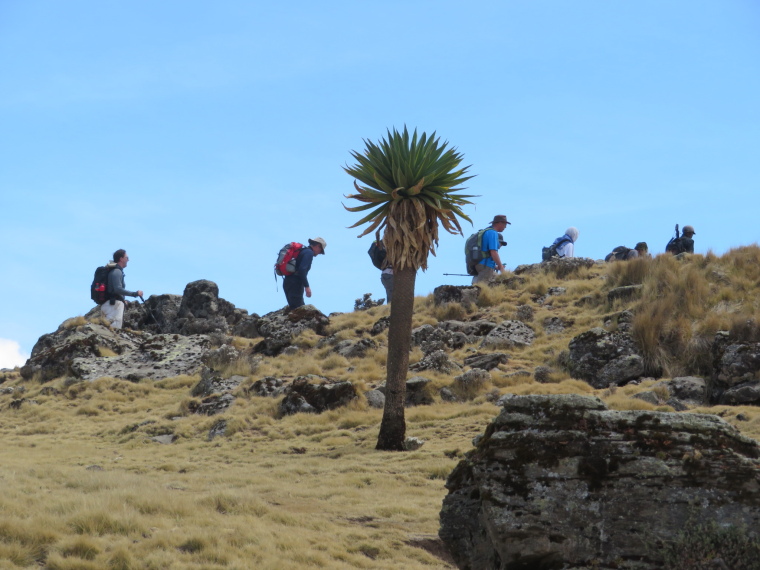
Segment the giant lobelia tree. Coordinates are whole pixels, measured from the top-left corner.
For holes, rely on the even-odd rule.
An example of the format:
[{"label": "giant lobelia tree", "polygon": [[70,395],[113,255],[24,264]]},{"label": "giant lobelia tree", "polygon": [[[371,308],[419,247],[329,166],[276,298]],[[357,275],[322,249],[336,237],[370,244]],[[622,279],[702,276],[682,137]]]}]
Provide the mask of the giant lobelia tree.
[{"label": "giant lobelia tree", "polygon": [[473,177],[466,175],[469,166],[461,167],[462,155],[435,136],[423,133],[418,138],[416,129],[410,138],[406,126],[401,134],[395,128],[376,144],[366,140],[364,153],[350,151],[357,164],[343,168],[353,179],[357,193],[345,196],[363,203],[357,207],[343,206],[351,212],[369,212],[351,227],[369,224],[359,238],[374,231],[378,240],[382,231],[388,261],[393,265],[394,285],[389,327],[385,405],[376,450],[403,450],[405,435],[404,403],[410,348],[416,274],[418,269],[426,270],[428,257],[438,244],[438,223],[451,234],[462,233],[458,218],[473,222],[460,209],[474,196],[461,194],[461,184]]}]

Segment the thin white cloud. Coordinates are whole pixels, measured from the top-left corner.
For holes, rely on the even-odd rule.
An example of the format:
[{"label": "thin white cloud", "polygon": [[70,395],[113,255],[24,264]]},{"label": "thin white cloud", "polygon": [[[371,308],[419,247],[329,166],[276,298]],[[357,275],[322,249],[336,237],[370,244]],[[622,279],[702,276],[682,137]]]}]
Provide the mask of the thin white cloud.
[{"label": "thin white cloud", "polygon": [[30,356],[21,352],[21,348],[18,342],[8,339],[0,338],[0,369],[5,368],[12,368],[23,365]]}]

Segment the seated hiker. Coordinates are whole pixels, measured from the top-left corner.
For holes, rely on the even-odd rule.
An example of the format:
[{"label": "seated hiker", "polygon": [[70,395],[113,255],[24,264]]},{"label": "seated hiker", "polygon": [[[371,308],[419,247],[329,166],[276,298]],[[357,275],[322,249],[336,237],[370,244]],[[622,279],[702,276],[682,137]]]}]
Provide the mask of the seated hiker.
[{"label": "seated hiker", "polygon": [[632,249],[625,246],[619,246],[614,248],[604,259],[607,262],[633,259],[641,257],[647,258],[651,258],[651,256],[648,252],[648,247],[646,242],[638,242],[635,247]]},{"label": "seated hiker", "polygon": [[652,259],[652,255],[648,251],[648,246],[646,242],[638,242],[635,246],[635,250],[640,258]]},{"label": "seated hiker", "polygon": [[553,242],[552,247],[556,253],[560,258],[574,258],[574,244],[577,240],[579,235],[578,229],[574,227],[569,227],[566,231],[564,235],[557,238]]},{"label": "seated hiker", "polygon": [[129,258],[124,249],[120,249],[113,253],[113,268],[108,264],[108,269],[113,269],[108,273],[107,288],[108,295],[110,300],[101,305],[101,311],[103,315],[109,322],[112,328],[121,329],[123,324],[123,318],[125,306],[125,296],[138,297],[143,297],[143,290],[132,292],[125,289],[125,285],[123,269],[126,268]]},{"label": "seated hiker", "polygon": [[505,215],[496,215],[492,221],[490,227],[484,230],[482,234],[482,243],[481,250],[483,258],[475,267],[476,274],[472,280],[472,284],[480,282],[487,282],[494,276],[496,272],[504,272],[505,268],[501,260],[498,252],[499,248],[506,244],[501,234],[509,223]]}]

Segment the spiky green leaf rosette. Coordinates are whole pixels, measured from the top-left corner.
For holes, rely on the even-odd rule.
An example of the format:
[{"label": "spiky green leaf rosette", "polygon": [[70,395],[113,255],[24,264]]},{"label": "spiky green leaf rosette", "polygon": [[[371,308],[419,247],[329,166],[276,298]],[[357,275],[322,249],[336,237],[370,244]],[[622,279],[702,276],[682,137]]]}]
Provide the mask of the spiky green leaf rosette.
[{"label": "spiky green leaf rosette", "polygon": [[345,196],[364,203],[354,207],[344,206],[349,212],[370,212],[350,227],[370,224],[358,238],[375,231],[378,236],[383,229],[388,258],[395,268],[402,269],[409,267],[426,269],[428,254],[435,254],[435,248],[438,244],[438,220],[448,232],[463,234],[458,218],[473,222],[460,210],[464,205],[473,204],[468,199],[476,196],[461,194],[461,184],[474,176],[466,176],[469,166],[460,168],[463,156],[435,137],[435,132],[429,137],[424,133],[418,138],[416,128],[410,140],[406,126],[401,134],[395,129],[377,144],[364,140],[366,148],[363,154],[350,151],[357,164],[343,169],[355,179],[354,183],[357,193]]}]

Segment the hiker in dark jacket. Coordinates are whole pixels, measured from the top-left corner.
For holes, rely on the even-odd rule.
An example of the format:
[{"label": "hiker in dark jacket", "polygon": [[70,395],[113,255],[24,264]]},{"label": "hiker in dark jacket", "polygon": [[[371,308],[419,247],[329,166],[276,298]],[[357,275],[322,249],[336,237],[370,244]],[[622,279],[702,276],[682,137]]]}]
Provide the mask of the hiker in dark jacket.
[{"label": "hiker in dark jacket", "polygon": [[320,237],[308,240],[309,246],[302,248],[296,258],[296,265],[295,274],[284,276],[283,288],[289,308],[292,309],[305,305],[304,294],[309,298],[313,295],[308,280],[308,273],[311,267],[314,256],[321,254],[325,255],[326,241]]},{"label": "hiker in dark jacket", "polygon": [[693,237],[695,234],[694,228],[689,225],[685,225],[682,231],[682,235],[679,239],[681,243],[681,252],[693,254],[694,252],[694,242]]},{"label": "hiker in dark jacket", "polygon": [[125,296],[138,297],[144,296],[142,290],[132,292],[125,289],[124,274],[123,269],[126,268],[129,258],[124,249],[120,249],[113,253],[113,263],[110,263],[106,266],[111,269],[108,275],[107,288],[108,295],[110,299],[101,305],[101,312],[105,318],[109,321],[111,327],[121,329],[123,324],[123,317],[125,306]]}]

